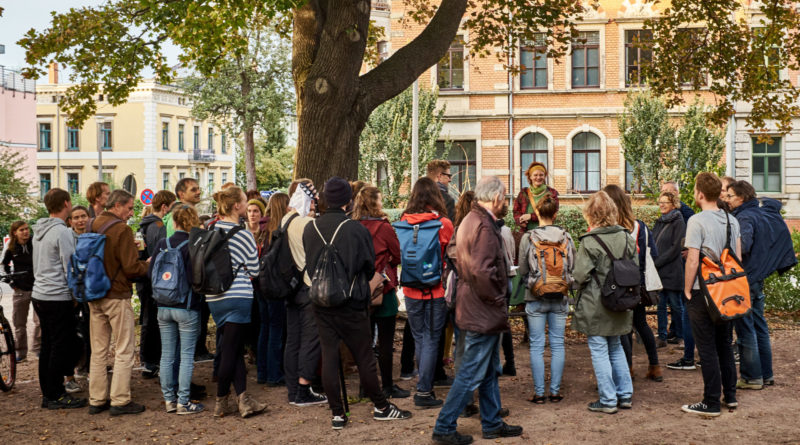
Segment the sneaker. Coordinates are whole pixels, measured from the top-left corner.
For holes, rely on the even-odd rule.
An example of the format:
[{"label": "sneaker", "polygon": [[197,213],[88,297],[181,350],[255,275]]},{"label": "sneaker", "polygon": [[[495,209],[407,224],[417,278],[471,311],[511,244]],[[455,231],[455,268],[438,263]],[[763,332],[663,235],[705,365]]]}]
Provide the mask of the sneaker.
[{"label": "sneaker", "polygon": [[438,387],[449,387],[453,385],[454,379],[449,377],[445,377],[444,379],[434,380],[433,382],[433,386]]},{"label": "sneaker", "polygon": [[177,410],[178,406],[177,401],[165,401],[165,409],[167,413],[175,413]]},{"label": "sneaker", "polygon": [[47,409],[49,403],[49,399],[43,396],[41,401],[41,405],[40,405],[42,409]]},{"label": "sneaker", "polygon": [[459,417],[464,418],[468,418],[474,415],[479,413],[479,408],[474,404],[468,404],[459,416]]},{"label": "sneaker", "polygon": [[775,385],[775,381],[774,378],[770,378],[768,379],[764,379],[764,386],[773,386]]},{"label": "sneaker", "polygon": [[400,409],[395,405],[391,403],[388,403],[387,407],[382,410],[374,408],[373,416],[374,420],[384,421],[397,420],[403,420],[408,419],[412,417],[412,413],[409,411]]},{"label": "sneaker", "polygon": [[145,406],[131,401],[127,404],[122,406],[111,406],[110,411],[110,416],[116,416],[128,414],[138,414],[145,411]]},{"label": "sneaker", "polygon": [[435,393],[432,391],[428,393],[417,392],[414,396],[414,405],[418,408],[422,409],[435,408],[439,407],[443,405],[443,401],[439,399],[436,399]]},{"label": "sneaker", "polygon": [[413,372],[409,373],[401,373],[400,375],[400,379],[404,381],[408,381],[411,380],[419,375],[419,374],[418,370],[414,370]]},{"label": "sneaker", "polygon": [[51,410],[62,409],[69,409],[80,408],[85,407],[88,403],[88,399],[84,398],[76,398],[69,394],[65,394],[56,400],[49,400],[48,403],[47,408]]},{"label": "sneaker", "polygon": [[383,391],[387,399],[388,398],[405,398],[410,397],[410,391],[404,390],[395,384],[388,388],[384,388]]},{"label": "sneaker", "polygon": [[734,358],[735,364],[739,365],[740,363],[740,353],[738,348],[734,348],[733,353],[734,351]]},{"label": "sneaker", "polygon": [[159,368],[157,367],[153,367],[151,368],[146,368],[146,369],[142,371],[142,378],[147,379],[152,379],[158,377],[159,373]]},{"label": "sneaker", "polygon": [[632,398],[618,398],[618,402],[617,405],[619,408],[626,409],[631,409],[632,407]]},{"label": "sneaker", "polygon": [[110,402],[106,401],[107,402],[102,405],[90,405],[89,410],[89,414],[91,415],[95,415],[110,409]]},{"label": "sneaker", "polygon": [[469,435],[461,435],[457,431],[450,434],[445,435],[434,432],[432,435],[432,441],[439,444],[452,445],[468,445],[473,443],[473,437]]},{"label": "sneaker", "polygon": [[762,379],[755,379],[751,380],[745,379],[738,379],[736,386],[737,389],[758,390],[763,389],[764,385]]},{"label": "sneaker", "polygon": [[523,430],[523,426],[508,425],[504,421],[500,427],[493,431],[484,431],[481,436],[485,439],[492,439],[512,437],[517,437],[522,435]]},{"label": "sneaker", "polygon": [[723,400],[723,405],[727,408],[731,410],[738,408],[738,403],[734,397],[732,400],[726,399]]},{"label": "sneaker", "polygon": [[70,380],[66,382],[65,382],[64,386],[66,391],[69,393],[74,393],[82,391],[82,387],[74,380]]},{"label": "sneaker", "polygon": [[720,416],[721,412],[719,408],[714,409],[702,402],[701,402],[690,405],[683,405],[681,409],[685,412],[710,417],[715,417]]},{"label": "sneaker", "polygon": [[323,404],[327,403],[327,397],[324,395],[316,393],[310,386],[306,392],[300,387],[294,402],[291,404],[302,407]]},{"label": "sneaker", "polygon": [[268,387],[274,388],[275,387],[281,387],[286,386],[286,384],[284,380],[280,380],[276,382],[268,381],[266,381],[265,384]]},{"label": "sneaker", "polygon": [[183,415],[194,414],[199,413],[205,410],[204,405],[199,403],[194,403],[190,401],[187,405],[179,404],[177,406],[177,415]]},{"label": "sneaker", "polygon": [[340,416],[336,415],[338,416],[333,416],[332,421],[332,428],[335,430],[339,430],[343,429],[348,422],[348,417],[346,416]]},{"label": "sneaker", "polygon": [[510,414],[509,408],[501,407],[498,413],[498,415],[502,418],[508,417]]},{"label": "sneaker", "polygon": [[668,344],[671,344],[676,345],[681,343],[682,339],[680,337],[674,336],[676,337],[670,337],[666,340]]},{"label": "sneaker", "polygon": [[659,338],[657,339],[656,340],[656,345],[657,349],[667,347],[668,344],[666,340]]},{"label": "sneaker", "polygon": [[16,356],[15,359],[16,363],[21,363],[26,361],[26,357],[18,356]]},{"label": "sneaker", "polygon": [[695,370],[696,368],[695,362],[692,360],[686,360],[684,357],[674,362],[666,364],[666,368],[677,370]]},{"label": "sneaker", "polygon": [[608,414],[613,414],[618,412],[618,408],[615,406],[604,405],[599,401],[592,402],[588,404],[588,410],[595,412],[600,412]]}]

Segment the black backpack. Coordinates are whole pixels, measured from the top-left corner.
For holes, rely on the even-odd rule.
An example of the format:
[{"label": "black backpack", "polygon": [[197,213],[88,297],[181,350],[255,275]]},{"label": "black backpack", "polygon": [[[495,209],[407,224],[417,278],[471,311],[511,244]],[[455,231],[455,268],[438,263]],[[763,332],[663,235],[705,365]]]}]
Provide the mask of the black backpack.
[{"label": "black backpack", "polygon": [[[640,290],[640,273],[639,268],[633,259],[623,258],[615,258],[606,244],[596,235],[591,235],[603,249],[611,261],[612,265],[605,279],[605,283],[601,286],[595,270],[594,277],[596,282],[601,289],[601,302],[608,310],[616,312],[624,312],[632,309],[638,305],[641,299]],[[626,248],[623,253],[627,250],[627,238],[626,241]]]},{"label": "black backpack", "polygon": [[235,226],[226,233],[222,228],[207,230],[195,227],[191,231],[189,237],[189,252],[192,269],[192,289],[199,294],[208,295],[220,295],[230,288],[241,266],[233,270],[230,252],[228,246],[228,241],[243,228]]},{"label": "black backpack", "polygon": [[329,242],[323,237],[314,220],[313,225],[324,245],[311,278],[312,284],[309,291],[309,298],[315,305],[323,307],[339,307],[350,300],[355,282],[355,275],[351,283],[347,283],[348,274],[341,256],[333,243],[340,228],[350,220],[346,219],[339,224]]},{"label": "black backpack", "polygon": [[289,240],[286,231],[293,220],[300,215],[294,213],[284,225],[274,232],[268,248],[260,260],[257,282],[260,291],[258,295],[267,300],[280,300],[295,295],[303,283],[303,274],[305,270],[301,271],[297,269],[291,252]]}]

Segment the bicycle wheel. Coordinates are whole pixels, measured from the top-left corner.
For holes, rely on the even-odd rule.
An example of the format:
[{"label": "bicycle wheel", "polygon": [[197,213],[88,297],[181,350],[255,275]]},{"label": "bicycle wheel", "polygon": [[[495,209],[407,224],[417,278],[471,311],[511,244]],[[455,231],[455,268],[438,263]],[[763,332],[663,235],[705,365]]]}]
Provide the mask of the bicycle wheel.
[{"label": "bicycle wheel", "polygon": [[0,390],[6,392],[11,390],[15,382],[16,372],[16,366],[15,345],[13,335],[8,321],[0,314]]}]

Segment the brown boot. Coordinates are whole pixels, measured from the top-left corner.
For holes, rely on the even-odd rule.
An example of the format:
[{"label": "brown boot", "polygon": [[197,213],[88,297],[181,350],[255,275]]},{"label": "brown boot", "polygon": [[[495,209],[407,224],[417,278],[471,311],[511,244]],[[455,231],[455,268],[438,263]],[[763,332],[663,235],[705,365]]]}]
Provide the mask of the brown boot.
[{"label": "brown boot", "polygon": [[236,412],[236,407],[233,403],[232,398],[232,394],[230,393],[223,397],[217,396],[213,416],[217,417],[221,417],[232,414]]},{"label": "brown boot", "polygon": [[648,371],[646,375],[646,378],[658,382],[662,382],[663,380],[661,370],[659,365],[649,365]]},{"label": "brown boot", "polygon": [[238,403],[239,411],[240,415],[244,418],[263,412],[266,408],[266,404],[260,402],[254,399],[250,398],[246,392],[242,392],[238,397]]}]

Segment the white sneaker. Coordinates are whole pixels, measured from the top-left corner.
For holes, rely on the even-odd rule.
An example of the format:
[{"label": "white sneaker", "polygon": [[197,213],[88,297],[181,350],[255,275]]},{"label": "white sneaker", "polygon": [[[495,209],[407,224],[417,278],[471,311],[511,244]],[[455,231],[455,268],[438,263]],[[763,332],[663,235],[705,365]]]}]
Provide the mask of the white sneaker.
[{"label": "white sneaker", "polygon": [[64,386],[67,393],[76,393],[82,391],[82,387],[74,380],[70,380],[66,382],[65,382]]},{"label": "white sneaker", "polygon": [[177,411],[178,407],[177,401],[165,401],[165,406],[167,414],[168,413],[174,413]]}]

